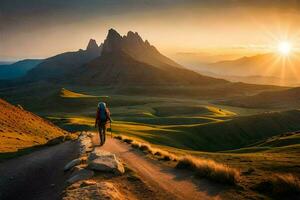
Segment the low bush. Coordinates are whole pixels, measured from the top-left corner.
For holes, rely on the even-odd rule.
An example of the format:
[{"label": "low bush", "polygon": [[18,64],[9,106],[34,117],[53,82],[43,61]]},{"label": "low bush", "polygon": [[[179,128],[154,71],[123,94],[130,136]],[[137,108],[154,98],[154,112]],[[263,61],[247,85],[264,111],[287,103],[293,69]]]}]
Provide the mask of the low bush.
[{"label": "low bush", "polygon": [[200,177],[204,177],[217,182],[229,184],[235,184],[239,181],[240,177],[240,172],[236,169],[230,167],[226,165],[219,163],[216,162],[212,160],[198,158],[191,156],[185,156],[180,158],[179,158],[178,162],[176,166],[177,169],[186,169],[193,170],[196,174],[196,176]]},{"label": "low bush", "polygon": [[130,144],[134,141],[132,139],[128,138],[124,138],[123,141],[129,144]]},{"label": "low bush", "polygon": [[151,146],[147,144],[143,143],[140,145],[140,150],[144,152],[148,152],[151,153],[152,151]]},{"label": "low bush", "polygon": [[254,187],[255,190],[265,193],[268,193],[275,197],[277,197],[296,196],[300,194],[300,179],[295,176],[291,174],[274,174]]},{"label": "low bush", "polygon": [[138,149],[140,148],[140,143],[133,141],[131,144],[132,147]]},{"label": "low bush", "polygon": [[124,138],[120,135],[118,135],[113,137],[116,139],[121,140]]}]

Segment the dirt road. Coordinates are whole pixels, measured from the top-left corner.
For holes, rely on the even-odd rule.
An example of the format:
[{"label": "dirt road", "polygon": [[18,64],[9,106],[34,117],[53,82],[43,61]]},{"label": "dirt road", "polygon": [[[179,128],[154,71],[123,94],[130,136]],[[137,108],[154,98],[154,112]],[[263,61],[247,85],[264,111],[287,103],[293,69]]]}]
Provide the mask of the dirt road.
[{"label": "dirt road", "polygon": [[[220,195],[219,195],[222,191],[221,187],[214,184],[205,180],[196,180],[192,177],[191,173],[187,172],[179,171],[170,167],[166,166],[162,164],[157,161],[151,159],[133,149],[128,145],[115,139],[107,138],[106,144],[102,147],[103,149],[116,154],[120,158],[132,169],[145,181],[154,187],[160,187],[171,194],[179,199],[199,200],[212,199],[220,199]],[[95,142],[99,139],[94,139]]]},{"label": "dirt road", "polygon": [[63,168],[66,163],[78,156],[78,146],[76,142],[66,142],[55,146],[47,147],[24,156],[13,159],[0,163],[0,200],[53,200],[60,199],[61,194],[65,186],[65,182],[69,175],[68,173],[64,173]]},{"label": "dirt road", "polygon": [[[63,168],[69,161],[77,157],[79,148],[76,142],[65,142],[65,143],[50,147],[46,147],[27,155],[0,163],[0,200],[53,200],[60,199],[62,191],[64,190],[66,180],[70,174],[64,173]],[[161,194],[166,199],[170,199],[170,196],[175,199],[182,199],[187,200],[199,199],[203,200],[208,199],[220,199],[221,187],[205,180],[197,180],[192,177],[191,173],[182,171],[178,171],[159,162],[146,157],[143,153],[136,151],[126,144],[114,139],[107,138],[106,144],[101,149],[114,153],[133,170],[135,171],[142,180]],[[98,142],[98,137],[93,140]]]}]

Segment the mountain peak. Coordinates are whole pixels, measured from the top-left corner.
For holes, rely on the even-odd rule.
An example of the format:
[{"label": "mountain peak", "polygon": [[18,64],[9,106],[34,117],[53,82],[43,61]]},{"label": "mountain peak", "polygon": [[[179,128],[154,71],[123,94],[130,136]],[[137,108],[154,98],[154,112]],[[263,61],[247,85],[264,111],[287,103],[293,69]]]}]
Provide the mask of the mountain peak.
[{"label": "mountain peak", "polygon": [[111,28],[108,32],[108,34],[104,42],[103,46],[103,50],[104,54],[106,52],[118,51],[121,50],[122,44],[122,36],[115,30]]},{"label": "mountain peak", "polygon": [[97,50],[99,48],[97,44],[96,40],[92,39],[90,39],[86,49],[87,51],[92,50]]},{"label": "mountain peak", "polygon": [[167,65],[181,67],[181,66],[170,59],[164,56],[153,46],[146,40],[144,41],[140,35],[137,32],[129,31],[126,35],[122,36],[114,29],[110,29],[106,38],[104,42],[102,50],[102,54],[122,51],[137,60],[160,68],[160,67],[164,68]]},{"label": "mountain peak", "polygon": [[106,39],[121,39],[122,37],[115,29],[111,28],[110,30],[109,28],[108,34]]},{"label": "mountain peak", "polygon": [[130,43],[132,43],[141,44],[145,42],[143,40],[138,33],[136,32],[129,31],[126,36],[122,37]]}]

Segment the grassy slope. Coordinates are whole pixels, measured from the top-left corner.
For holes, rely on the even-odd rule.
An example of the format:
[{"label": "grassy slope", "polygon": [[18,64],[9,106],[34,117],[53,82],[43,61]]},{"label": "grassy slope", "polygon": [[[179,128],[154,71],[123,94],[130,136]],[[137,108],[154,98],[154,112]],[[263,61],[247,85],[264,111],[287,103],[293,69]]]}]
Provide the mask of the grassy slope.
[{"label": "grassy slope", "polygon": [[299,108],[300,98],[300,87],[278,91],[275,91],[263,92],[256,95],[235,98],[231,100],[223,101],[222,103],[224,104],[242,107],[257,108]]},{"label": "grassy slope", "polygon": [[[269,113],[225,120],[221,120],[214,118],[210,122],[206,122],[195,124],[175,125],[152,125],[143,123],[121,122],[117,122],[113,123],[113,131],[127,135],[137,137],[152,143],[184,149],[208,151],[219,151],[244,147],[253,143],[269,137],[274,136],[283,132],[299,130],[300,128],[300,111],[295,110],[292,111]],[[160,124],[163,124],[162,119]]]},{"label": "grassy slope", "polygon": [[33,110],[42,110],[41,114],[47,116],[57,124],[72,131],[77,130],[93,129],[96,104],[101,100],[106,101],[111,108],[112,116],[115,121],[113,124],[113,131],[137,137],[155,144],[164,145],[184,149],[210,151],[220,151],[241,148],[268,137],[288,131],[294,131],[300,129],[300,112],[296,110],[292,111],[267,113],[260,114],[251,116],[237,117],[236,113],[231,112],[225,109],[214,106],[209,106],[196,102],[183,99],[179,100],[163,98],[146,98],[144,97],[112,95],[107,98],[103,98],[99,96],[106,93],[96,91],[90,92],[86,95],[68,90],[64,90],[57,89],[44,99],[40,105],[31,105]]},{"label": "grassy slope", "polygon": [[290,111],[281,112],[265,113],[251,116],[241,117],[235,119],[229,120],[213,123],[188,127],[183,127],[178,129],[182,131],[186,134],[178,138],[180,140],[184,140],[184,137],[186,137],[193,140],[197,145],[197,150],[203,150],[216,151],[230,149],[235,149],[240,148],[246,146],[263,139],[285,132],[291,131],[295,131],[300,129],[300,110],[292,110]]},{"label": "grassy slope", "polygon": [[66,134],[66,132],[47,121],[33,114],[22,109],[23,108],[16,107],[0,99],[0,138],[1,136],[0,145],[0,152],[3,153],[10,152],[14,152],[20,149],[26,148],[38,145],[44,144],[50,140],[55,138]]},{"label": "grassy slope", "polygon": [[262,140],[243,148],[227,151],[224,152],[241,153],[245,153],[266,152],[279,152],[283,153],[283,152],[287,153],[291,153],[300,148],[300,133],[298,132],[289,132],[282,134],[273,136],[266,139]]},{"label": "grassy slope", "polygon": [[[299,166],[300,151],[299,136],[295,135],[275,136],[287,131],[298,130],[300,114],[298,110],[252,115],[264,111],[259,109],[248,109],[224,106],[218,107],[212,105],[208,106],[205,102],[186,99],[175,99],[156,97],[110,95],[110,97],[105,99],[108,103],[112,111],[114,121],[112,125],[113,133],[127,135],[142,141],[147,141],[154,144],[154,146],[179,154],[186,153],[201,157],[209,158],[241,169],[243,181],[242,186],[249,189],[228,195],[240,199],[257,198],[257,194],[250,188],[264,179],[271,176],[275,173],[291,173],[300,175]],[[59,125],[74,130],[80,130],[92,129],[94,122],[95,107],[100,99],[95,96],[108,94],[104,91],[96,88],[92,90],[74,88],[81,93],[85,93],[95,97],[84,98],[61,96],[60,88],[56,88],[49,96],[40,100],[42,106],[36,106],[29,102],[26,104],[32,109],[48,116]],[[237,150],[218,152],[206,152],[198,150],[209,150],[213,151],[230,149],[244,147]],[[235,111],[236,113],[231,112],[226,109]],[[243,113],[244,117],[238,115]]]}]

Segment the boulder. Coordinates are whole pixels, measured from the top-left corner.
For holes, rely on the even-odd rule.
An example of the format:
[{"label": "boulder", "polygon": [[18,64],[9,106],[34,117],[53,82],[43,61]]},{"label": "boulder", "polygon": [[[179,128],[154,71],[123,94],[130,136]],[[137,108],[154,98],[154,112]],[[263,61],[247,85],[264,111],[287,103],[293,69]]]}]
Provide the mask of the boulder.
[{"label": "boulder", "polygon": [[95,199],[100,200],[121,200],[125,199],[115,186],[111,183],[107,182],[103,182],[97,183],[96,182],[85,184],[87,183],[80,182],[75,184],[74,184],[68,188],[67,189],[63,198],[63,200],[91,200]]},{"label": "boulder", "polygon": [[72,184],[79,181],[89,179],[94,176],[94,172],[90,170],[86,169],[81,169],[77,171],[72,174],[71,178],[70,178],[66,181],[70,184]]},{"label": "boulder", "polygon": [[88,159],[88,161],[91,161],[97,158],[102,157],[109,157],[113,159],[116,159],[116,156],[113,154],[109,152],[102,150],[100,148],[96,148],[89,154]]},{"label": "boulder", "polygon": [[120,175],[124,173],[125,171],[123,164],[119,161],[118,160],[115,155],[109,152],[104,151],[98,148],[97,148],[93,151],[91,152],[88,158],[88,168],[93,170],[105,172],[111,172],[117,174],[115,175]]},{"label": "boulder", "polygon": [[72,168],[72,172],[76,172],[81,170],[87,168],[87,164],[82,164],[75,166]]},{"label": "boulder", "polygon": [[76,158],[78,159],[75,159],[66,164],[64,168],[64,171],[67,171],[71,169],[75,166],[80,164],[81,163],[81,159],[80,158]]},{"label": "boulder", "polygon": [[81,155],[92,151],[93,149],[93,147],[92,138],[91,138],[86,135],[82,135],[79,137],[80,149],[80,153]]},{"label": "boulder", "polygon": [[82,164],[82,163],[86,162],[87,158],[88,157],[80,157],[82,158],[78,158],[71,161],[65,165],[64,170],[65,171],[67,171],[78,165]]}]

